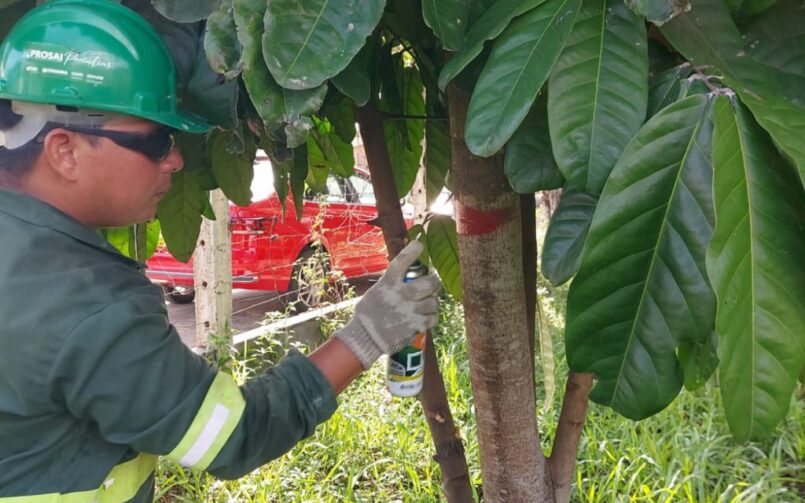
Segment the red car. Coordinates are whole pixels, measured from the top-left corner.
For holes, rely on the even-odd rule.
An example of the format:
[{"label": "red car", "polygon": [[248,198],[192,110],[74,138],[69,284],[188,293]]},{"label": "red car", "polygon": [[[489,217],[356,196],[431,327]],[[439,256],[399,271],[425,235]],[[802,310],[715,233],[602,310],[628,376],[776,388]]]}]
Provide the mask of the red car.
[{"label": "red car", "polygon": [[[381,230],[369,222],[377,216],[373,187],[365,174],[357,173],[346,180],[330,173],[324,190],[317,194],[309,193],[304,202],[301,219],[297,219],[291,196],[287,198],[284,218],[279,198],[273,187],[273,176],[269,160],[257,158],[252,189],[252,203],[246,208],[230,204],[233,288],[289,292],[288,299],[294,301],[298,299],[309,305],[317,300],[312,297],[321,294],[321,287],[314,288],[314,282],[304,276],[339,271],[348,279],[382,272],[388,265],[387,254]],[[193,298],[193,264],[177,261],[165,247],[160,247],[148,261],[147,275],[153,281],[164,285],[169,298],[176,302],[190,302]]]}]

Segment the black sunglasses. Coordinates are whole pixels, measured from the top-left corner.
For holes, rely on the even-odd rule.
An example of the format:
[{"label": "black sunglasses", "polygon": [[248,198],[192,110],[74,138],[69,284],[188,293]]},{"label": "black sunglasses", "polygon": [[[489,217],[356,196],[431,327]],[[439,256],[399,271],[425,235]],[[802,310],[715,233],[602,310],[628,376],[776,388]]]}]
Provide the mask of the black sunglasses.
[{"label": "black sunglasses", "polygon": [[149,133],[128,132],[75,126],[55,125],[51,129],[58,127],[81,134],[85,134],[109,139],[120,146],[137,152],[144,155],[154,162],[160,162],[165,160],[176,146],[176,129],[166,126],[161,127]]}]

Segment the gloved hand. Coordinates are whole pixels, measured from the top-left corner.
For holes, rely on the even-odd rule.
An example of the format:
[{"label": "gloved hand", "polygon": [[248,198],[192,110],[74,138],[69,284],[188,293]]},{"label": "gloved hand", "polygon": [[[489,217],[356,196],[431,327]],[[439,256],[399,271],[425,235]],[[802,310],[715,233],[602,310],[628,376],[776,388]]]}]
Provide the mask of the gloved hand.
[{"label": "gloved hand", "polygon": [[368,369],[382,354],[391,354],[401,349],[410,343],[417,332],[423,332],[436,325],[438,318],[438,300],[437,295],[442,283],[433,275],[424,276],[407,283],[403,282],[407,269],[423,251],[422,243],[415,240],[406,246],[389,265],[386,272],[379,282],[367,291],[356,306],[353,319],[343,328],[334,334],[359,358],[364,369]]}]

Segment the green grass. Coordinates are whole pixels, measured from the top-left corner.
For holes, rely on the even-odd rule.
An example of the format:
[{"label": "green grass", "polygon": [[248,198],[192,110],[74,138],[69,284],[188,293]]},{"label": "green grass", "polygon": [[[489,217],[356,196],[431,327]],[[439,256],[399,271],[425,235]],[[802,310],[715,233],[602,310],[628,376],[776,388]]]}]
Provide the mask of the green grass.
[{"label": "green grass", "polygon": [[[805,502],[805,403],[796,399],[785,422],[778,428],[776,438],[764,443],[739,445],[731,440],[720,408],[718,390],[712,382],[698,392],[684,393],[664,411],[639,423],[622,418],[606,408],[591,404],[579,452],[573,502]],[[159,502],[441,502],[439,467],[433,459],[433,446],[417,400],[391,398],[384,389],[383,365],[377,364],[339,397],[340,408],[329,421],[319,426],[315,435],[296,446],[287,454],[238,481],[219,481],[208,475],[190,473],[167,461],[160,461],[157,479]],[[473,487],[481,488],[481,480],[461,306],[447,301],[434,337],[453,416],[463,434]],[[550,322],[557,366],[557,399],[550,410],[538,410],[544,449],[548,449],[561,402],[566,370],[560,337],[566,289],[542,290],[543,306]],[[235,374],[244,379],[277,357],[277,342],[267,341],[229,362]],[[332,320],[324,328],[331,332],[342,320]]]}]

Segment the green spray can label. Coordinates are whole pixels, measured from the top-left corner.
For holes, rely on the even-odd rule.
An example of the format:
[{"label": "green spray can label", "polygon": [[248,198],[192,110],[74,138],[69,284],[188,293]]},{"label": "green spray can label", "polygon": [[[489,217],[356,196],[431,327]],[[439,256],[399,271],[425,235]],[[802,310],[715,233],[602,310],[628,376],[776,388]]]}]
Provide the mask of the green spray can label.
[{"label": "green spray can label", "polygon": [[[411,397],[417,395],[423,387],[424,363],[425,333],[417,333],[410,345],[389,356],[388,360],[386,384],[391,395],[402,397]],[[427,274],[427,268],[417,260],[409,268],[403,281],[409,282]]]}]

